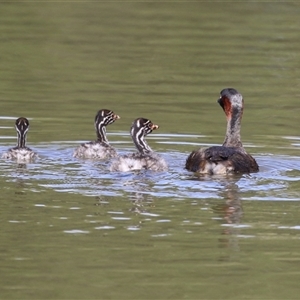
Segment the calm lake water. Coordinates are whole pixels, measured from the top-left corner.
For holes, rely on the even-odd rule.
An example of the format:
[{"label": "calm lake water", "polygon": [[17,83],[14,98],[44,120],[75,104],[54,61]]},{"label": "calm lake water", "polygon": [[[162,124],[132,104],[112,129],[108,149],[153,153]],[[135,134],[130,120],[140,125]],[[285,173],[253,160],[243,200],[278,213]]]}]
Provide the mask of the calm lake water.
[{"label": "calm lake water", "polygon": [[[15,119],[21,115],[30,119],[28,145],[40,154],[40,159],[25,166],[10,161],[0,160],[1,211],[0,262],[0,294],[2,299],[298,299],[300,291],[300,137],[299,133],[300,57],[299,31],[300,25],[300,6],[297,2],[279,3],[235,3],[138,2],[16,3],[1,3],[0,134],[0,153],[16,144]],[[86,161],[73,158],[72,153],[81,142],[93,140],[95,136],[93,125],[95,113],[102,108],[113,109],[122,118],[107,128],[109,141],[121,154],[135,151],[129,133],[131,122],[138,117],[149,118],[161,127],[148,137],[149,144],[166,159],[170,167],[168,172],[112,173],[108,171],[109,161]],[[226,123],[224,113],[217,103],[220,91],[227,87],[233,87],[243,94],[245,102],[242,130],[242,139],[246,148],[258,161],[260,173],[238,176],[196,176],[184,170],[185,159],[193,149],[223,143]]]}]

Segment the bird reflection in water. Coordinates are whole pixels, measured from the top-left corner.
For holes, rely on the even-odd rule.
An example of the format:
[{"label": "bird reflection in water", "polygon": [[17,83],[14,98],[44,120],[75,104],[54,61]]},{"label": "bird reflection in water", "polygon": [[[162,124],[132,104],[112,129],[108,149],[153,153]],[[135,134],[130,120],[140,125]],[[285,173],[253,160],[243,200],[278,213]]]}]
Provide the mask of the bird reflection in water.
[{"label": "bird reflection in water", "polygon": [[220,194],[225,200],[226,201],[221,204],[219,204],[213,209],[217,212],[222,215],[223,219],[225,220],[227,224],[237,224],[240,222],[243,212],[239,195],[239,191],[238,187],[235,183],[231,183],[226,187],[225,191],[224,191]]},{"label": "bird reflection in water", "polygon": [[133,192],[129,197],[129,198],[132,202],[133,207],[129,210],[132,212],[139,214],[145,214],[149,213],[149,208],[154,207],[155,207],[155,205],[152,197],[148,194],[143,193],[139,192]]},{"label": "bird reflection in water", "polygon": [[238,186],[234,183],[231,183],[226,186],[226,189],[219,194],[226,200],[218,204],[213,207],[213,211],[219,215],[222,221],[223,228],[222,233],[221,231],[222,236],[219,240],[219,248],[229,248],[230,252],[229,257],[227,255],[220,258],[220,260],[232,260],[233,256],[232,249],[236,253],[240,251],[238,236],[240,233],[240,227],[239,225],[241,221],[243,213]]}]

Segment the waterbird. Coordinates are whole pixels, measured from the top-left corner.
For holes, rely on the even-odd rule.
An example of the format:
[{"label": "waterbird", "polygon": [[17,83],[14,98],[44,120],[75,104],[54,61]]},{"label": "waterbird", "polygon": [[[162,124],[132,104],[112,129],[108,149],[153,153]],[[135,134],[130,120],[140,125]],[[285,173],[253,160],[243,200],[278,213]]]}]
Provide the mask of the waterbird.
[{"label": "waterbird", "polygon": [[15,122],[15,128],[17,132],[17,146],[12,148],[8,149],[8,151],[2,154],[2,158],[7,159],[17,160],[19,162],[23,162],[23,163],[32,161],[39,156],[38,155],[38,154],[26,146],[26,139],[29,128],[29,123],[28,119],[24,117],[19,117]]},{"label": "waterbird", "polygon": [[112,163],[110,167],[111,172],[112,171],[126,172],[128,171],[145,169],[155,171],[166,171],[168,168],[166,161],[158,154],[153,151],[145,139],[146,136],[154,130],[156,130],[160,127],[157,125],[152,123],[152,121],[146,118],[138,118],[133,121],[130,131],[131,136],[134,143],[138,151],[138,152],[117,157]]},{"label": "waterbird", "polygon": [[97,140],[81,144],[73,153],[73,157],[79,158],[96,159],[105,159],[112,158],[117,156],[117,152],[109,143],[106,134],[106,126],[113,123],[117,120],[121,118],[111,110],[107,109],[102,109],[97,112],[95,118],[94,125],[96,130]]},{"label": "waterbird", "polygon": [[242,144],[240,135],[241,123],[244,107],[244,101],[242,96],[238,91],[233,88],[226,88],[221,91],[218,102],[225,113],[227,120],[227,126],[225,138],[222,146],[214,146],[207,148],[203,148],[193,151],[188,157],[186,161],[185,168],[190,171],[202,174],[230,174],[234,173],[239,174],[257,172],[259,171],[259,167],[255,159],[251,155],[247,153]]}]

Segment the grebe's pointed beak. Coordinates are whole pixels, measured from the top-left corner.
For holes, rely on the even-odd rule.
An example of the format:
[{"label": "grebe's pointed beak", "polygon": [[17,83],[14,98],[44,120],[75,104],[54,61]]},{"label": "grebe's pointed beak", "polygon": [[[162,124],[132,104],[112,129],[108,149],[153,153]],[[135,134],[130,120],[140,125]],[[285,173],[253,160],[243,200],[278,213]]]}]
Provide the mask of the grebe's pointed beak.
[{"label": "grebe's pointed beak", "polygon": [[224,102],[221,96],[217,101],[218,103],[222,108],[224,111]]},{"label": "grebe's pointed beak", "polygon": [[153,123],[151,129],[154,130],[158,129],[160,127],[158,125],[154,124]]}]

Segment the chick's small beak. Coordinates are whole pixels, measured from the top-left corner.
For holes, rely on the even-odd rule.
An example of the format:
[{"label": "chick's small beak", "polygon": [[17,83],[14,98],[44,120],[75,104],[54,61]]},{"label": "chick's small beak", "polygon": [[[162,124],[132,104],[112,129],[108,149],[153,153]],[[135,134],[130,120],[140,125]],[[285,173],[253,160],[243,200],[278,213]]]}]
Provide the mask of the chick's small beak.
[{"label": "chick's small beak", "polygon": [[154,130],[158,129],[160,127],[158,125],[152,124],[152,125],[151,129]]},{"label": "chick's small beak", "polygon": [[115,120],[120,119],[120,116],[115,114],[114,113],[114,118]]}]

